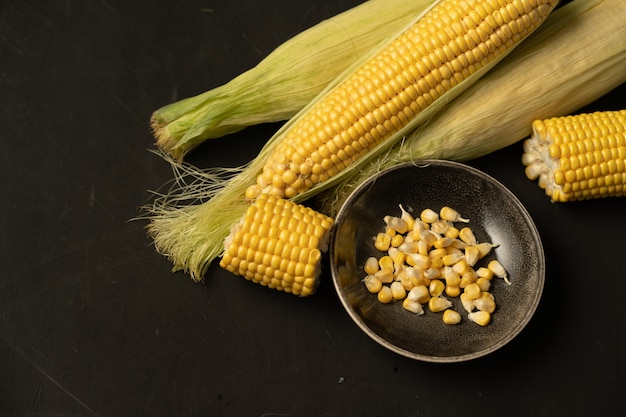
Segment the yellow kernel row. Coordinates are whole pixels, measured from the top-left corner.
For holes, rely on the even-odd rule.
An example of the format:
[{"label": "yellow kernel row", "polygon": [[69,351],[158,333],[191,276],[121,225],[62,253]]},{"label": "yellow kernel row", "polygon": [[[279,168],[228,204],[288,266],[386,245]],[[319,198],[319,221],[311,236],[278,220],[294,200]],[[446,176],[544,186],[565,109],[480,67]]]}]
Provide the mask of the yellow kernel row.
[{"label": "yellow kernel row", "polygon": [[507,273],[501,263],[495,259],[482,266],[477,265],[496,245],[486,242],[478,242],[470,226],[456,224],[469,223],[469,219],[464,218],[453,208],[445,206],[438,212],[428,208],[421,211],[418,216],[414,216],[400,205],[401,214],[397,216],[387,215],[383,219],[386,228],[374,237],[374,247],[381,252],[381,256],[372,256],[367,259],[363,267],[365,275],[363,282],[369,292],[376,294],[378,301],[385,304],[400,300],[405,309],[419,315],[424,314],[424,306],[433,313],[443,312],[443,323],[456,324],[461,321],[461,315],[452,309],[453,305],[449,298],[459,297],[469,320],[482,326],[489,324],[496,307],[494,295],[490,292],[493,277],[501,278],[510,285]]}]

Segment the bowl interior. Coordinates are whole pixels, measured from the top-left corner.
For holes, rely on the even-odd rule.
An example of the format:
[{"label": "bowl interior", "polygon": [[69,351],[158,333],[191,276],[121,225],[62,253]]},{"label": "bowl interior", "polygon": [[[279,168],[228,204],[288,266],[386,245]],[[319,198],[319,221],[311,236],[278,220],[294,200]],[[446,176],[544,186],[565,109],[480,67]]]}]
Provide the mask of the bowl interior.
[{"label": "bowl interior", "polygon": [[[536,309],[543,289],[545,273],[545,263],[542,245],[535,226],[527,212],[517,198],[501,184],[484,173],[463,164],[446,161],[424,161],[417,164],[404,164],[389,169],[371,178],[354,191],[337,215],[330,246],[331,271],[340,300],[356,324],[378,343],[404,356],[431,362],[456,362],[479,357],[498,349],[516,336],[528,322]],[[429,208],[438,211],[444,204],[454,208],[470,220],[469,224],[478,240],[500,245],[476,265],[486,265],[489,260],[497,258],[507,270],[512,285],[507,285],[502,279],[494,278],[491,289],[498,305],[490,324],[483,327],[469,321],[458,297],[450,299],[463,318],[458,325],[444,325],[440,313],[425,312],[421,317],[405,310],[399,301],[382,305],[361,281],[364,277],[363,266],[369,256],[382,256],[373,246],[373,237],[384,228],[383,216],[388,215],[400,215],[400,204],[417,217],[422,209]]]}]

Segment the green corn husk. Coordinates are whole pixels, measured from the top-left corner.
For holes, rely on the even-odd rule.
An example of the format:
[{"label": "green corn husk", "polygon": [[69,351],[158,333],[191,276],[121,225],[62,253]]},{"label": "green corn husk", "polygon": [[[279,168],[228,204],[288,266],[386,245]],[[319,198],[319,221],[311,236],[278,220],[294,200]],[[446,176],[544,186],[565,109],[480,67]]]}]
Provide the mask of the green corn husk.
[{"label": "green corn husk", "polygon": [[382,41],[402,28],[431,5],[434,0],[371,0],[326,20],[295,36],[278,47],[256,66],[223,85],[198,95],[169,104],[155,111],[150,120],[157,146],[176,160],[181,161],[186,154],[205,140],[220,137],[252,125],[286,120],[293,116],[307,104],[335,78]]},{"label": "green corn husk", "polygon": [[356,186],[381,170],[400,163],[428,159],[444,159],[465,161],[479,157],[510,145],[530,136],[532,120],[569,114],[599,98],[626,81],[626,8],[621,0],[575,0],[553,12],[546,23],[488,74],[425,124],[412,133],[407,139],[336,187],[318,197],[324,213],[333,217]]},{"label": "green corn husk", "polygon": [[[231,170],[225,172],[213,169],[200,174],[190,166],[184,165],[182,174],[173,188],[157,198],[153,206],[147,208],[149,221],[148,232],[153,239],[157,250],[174,263],[174,270],[183,270],[189,273],[194,280],[201,280],[209,265],[223,252],[223,240],[229,235],[231,227],[237,223],[247,209],[245,194],[247,188],[255,183],[268,157],[277,146],[285,132],[295,123],[329,91],[344,80],[369,58],[384,48],[384,44],[365,56],[327,86],[316,99],[310,103],[299,113],[285,124],[267,143],[256,158],[240,170]],[[427,108],[418,114],[411,123],[382,143],[368,154],[335,176],[293,199],[295,201],[302,201],[315,195],[358,171],[372,159],[378,156],[420,124],[430,119],[448,103],[477,81],[515,48],[510,48],[441,96]],[[389,38],[388,43],[406,29],[403,28]],[[516,48],[529,34],[517,40]],[[197,204],[187,205],[188,200],[197,200]],[[420,15],[415,16],[411,24],[420,19]],[[191,183],[185,183],[187,177],[191,177]],[[221,174],[228,176],[227,182]]]}]

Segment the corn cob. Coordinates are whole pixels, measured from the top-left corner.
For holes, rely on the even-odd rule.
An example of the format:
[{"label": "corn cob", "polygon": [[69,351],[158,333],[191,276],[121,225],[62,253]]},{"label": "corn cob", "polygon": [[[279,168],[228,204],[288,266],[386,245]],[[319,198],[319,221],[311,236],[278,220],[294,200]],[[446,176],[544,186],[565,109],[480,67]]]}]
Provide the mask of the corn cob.
[{"label": "corn cob", "polygon": [[446,159],[464,161],[479,157],[527,138],[530,134],[533,120],[569,114],[597,99],[626,81],[626,11],[621,0],[574,0],[555,11],[545,24],[486,75],[426,123],[410,134],[406,140],[326,193],[320,196],[321,212],[333,216],[354,187],[381,170],[399,163],[424,159]]},{"label": "corn cob", "polygon": [[301,296],[307,296],[314,293],[318,285],[322,253],[326,250],[328,235],[333,223],[332,219],[311,209],[295,203],[263,193],[248,209],[244,217],[232,229],[224,244],[225,249],[220,262],[221,267],[256,283],[278,290]]},{"label": "corn cob", "polygon": [[[158,251],[174,261],[175,270],[182,269],[189,272],[194,279],[201,279],[207,267],[223,250],[222,241],[229,234],[230,228],[245,212],[247,202],[265,193],[301,201],[332,185],[387,149],[417,125],[432,117],[455,97],[479,79],[544,21],[556,5],[557,0],[440,0],[405,30],[330,84],[317,98],[283,126],[268,142],[257,157],[240,172],[223,185],[208,180],[206,202],[190,207],[181,207],[175,204],[180,196],[166,195],[149,209],[151,222],[148,228]],[[186,192],[184,184],[179,192]]]},{"label": "corn cob", "polygon": [[463,81],[500,58],[521,40],[539,26],[557,4],[556,0],[532,1],[521,0],[505,1],[474,1],[442,0],[434,5],[425,15],[318,101],[285,131],[279,145],[263,167],[263,173],[257,177],[257,184],[248,188],[246,197],[251,199],[264,192],[287,198],[293,198],[320,183],[324,183],[383,143],[389,143],[420,121],[419,115],[441,97],[463,85]]},{"label": "corn cob", "polygon": [[345,12],[323,21],[283,43],[255,66],[227,83],[198,95],[174,102],[154,111],[150,120],[157,146],[178,161],[182,160],[186,154],[205,140],[220,137],[254,124],[285,120],[296,114],[334,79],[365,54],[386,38],[404,27],[435,0],[370,0]]},{"label": "corn cob", "polygon": [[524,142],[524,152],[522,159],[527,177],[532,180],[538,179],[538,184],[554,202],[563,202],[613,196],[622,196],[626,194],[626,110],[589,113],[534,121],[532,125],[533,135]]}]

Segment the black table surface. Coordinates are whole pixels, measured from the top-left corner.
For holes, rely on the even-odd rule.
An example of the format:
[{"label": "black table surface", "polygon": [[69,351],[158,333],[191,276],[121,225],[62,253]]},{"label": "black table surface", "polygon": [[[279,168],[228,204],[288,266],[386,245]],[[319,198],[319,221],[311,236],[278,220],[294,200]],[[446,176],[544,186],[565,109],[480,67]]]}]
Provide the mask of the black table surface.
[{"label": "black table surface", "polygon": [[[153,2],[144,0],[52,1],[1,0],[0,5],[0,122],[2,195],[0,209],[0,416],[7,416],[496,416],[615,415],[624,403],[623,389],[626,381],[625,249],[624,197],[555,205],[523,173],[520,142],[470,163],[501,181],[522,201],[534,219],[543,241],[547,263],[546,287],[537,313],[519,336],[499,351],[474,361],[448,365],[413,361],[386,350],[364,335],[343,310],[329,276],[324,275],[316,296],[303,299],[255,285],[212,265],[204,283],[196,283],[183,273],[171,273],[171,264],[156,252],[145,232],[145,221],[128,221],[140,214],[138,207],[149,201],[150,193],[172,177],[170,166],[155,153],[147,118],[163,104],[213,88],[254,65],[281,42],[325,18],[358,4],[359,0],[313,1],[267,0]],[[280,124],[265,124],[209,143],[194,152],[189,162],[206,166],[235,166],[250,160]],[[617,109],[624,105],[624,85],[581,110]]]}]

